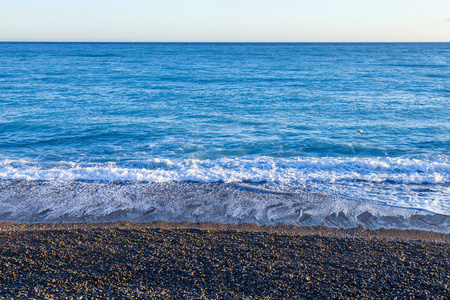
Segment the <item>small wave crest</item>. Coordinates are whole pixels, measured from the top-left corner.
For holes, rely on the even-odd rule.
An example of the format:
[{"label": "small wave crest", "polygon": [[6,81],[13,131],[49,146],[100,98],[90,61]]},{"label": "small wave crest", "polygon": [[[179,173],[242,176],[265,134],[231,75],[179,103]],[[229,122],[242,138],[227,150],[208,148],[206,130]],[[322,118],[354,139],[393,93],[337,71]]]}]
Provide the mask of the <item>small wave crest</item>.
[{"label": "small wave crest", "polygon": [[413,208],[441,214],[450,215],[450,165],[447,157],[442,157],[432,160],[426,160],[403,158],[288,158],[254,157],[256,158],[225,158],[214,160],[184,159],[186,160],[162,159],[156,158],[143,161],[92,163],[58,162],[46,163],[23,160],[4,160],[0,162],[0,180],[49,181],[74,182],[78,181],[156,183],[181,182],[245,184],[247,189],[257,188],[261,191],[268,190],[282,194],[296,193],[300,191],[308,191],[337,196],[341,198],[372,202],[393,207]]},{"label": "small wave crest", "polygon": [[62,180],[119,181],[158,182],[181,181],[214,182],[269,182],[283,184],[307,182],[319,182],[328,183],[361,181],[379,183],[389,182],[403,184],[450,184],[450,163],[447,157],[439,157],[433,160],[427,160],[404,158],[285,158],[258,157],[254,158],[225,158],[213,160],[183,159],[176,160],[172,159],[156,158],[143,161],[112,162],[98,163],[81,163],[67,162],[45,163],[22,160],[6,160],[0,161],[0,179],[33,180]]}]

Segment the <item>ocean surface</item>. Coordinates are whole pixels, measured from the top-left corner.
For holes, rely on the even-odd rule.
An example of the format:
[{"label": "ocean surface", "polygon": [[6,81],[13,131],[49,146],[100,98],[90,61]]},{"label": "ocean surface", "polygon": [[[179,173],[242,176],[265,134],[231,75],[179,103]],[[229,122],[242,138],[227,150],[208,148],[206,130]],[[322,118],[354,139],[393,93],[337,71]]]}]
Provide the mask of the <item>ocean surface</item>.
[{"label": "ocean surface", "polygon": [[[342,44],[288,44],[128,43],[0,43],[0,221],[62,221],[147,220],[282,223],[313,225],[415,228],[450,232],[450,43]],[[434,217],[431,229],[429,220],[416,220],[425,216]]]}]

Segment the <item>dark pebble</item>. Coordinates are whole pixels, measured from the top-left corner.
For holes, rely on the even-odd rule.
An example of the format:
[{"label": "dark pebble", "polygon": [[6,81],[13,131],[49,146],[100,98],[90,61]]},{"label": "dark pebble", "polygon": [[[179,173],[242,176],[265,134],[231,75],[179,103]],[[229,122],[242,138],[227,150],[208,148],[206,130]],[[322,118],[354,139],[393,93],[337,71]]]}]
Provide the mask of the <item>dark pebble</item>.
[{"label": "dark pebble", "polygon": [[409,233],[382,231],[374,232],[361,229],[342,231],[320,227],[307,230],[287,226],[273,227],[238,226],[152,223],[70,224],[24,224],[0,223],[0,299],[246,299],[450,299],[450,268],[448,236],[423,232]]}]

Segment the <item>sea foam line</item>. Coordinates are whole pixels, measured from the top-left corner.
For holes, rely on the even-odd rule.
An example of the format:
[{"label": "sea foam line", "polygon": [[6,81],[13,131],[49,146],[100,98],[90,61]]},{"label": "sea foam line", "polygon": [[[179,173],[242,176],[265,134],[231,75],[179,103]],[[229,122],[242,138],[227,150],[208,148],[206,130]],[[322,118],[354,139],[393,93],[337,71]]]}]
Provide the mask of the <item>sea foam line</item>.
[{"label": "sea foam line", "polygon": [[66,181],[81,180],[104,181],[130,181],[153,182],[186,181],[209,182],[275,182],[279,183],[304,182],[317,182],[330,183],[351,181],[382,182],[389,182],[405,184],[450,184],[450,163],[448,157],[441,156],[433,160],[427,160],[404,158],[275,158],[269,157],[225,158],[213,160],[155,158],[143,161],[138,161],[94,163],[54,162],[46,163],[24,160],[6,160],[0,161],[0,179],[27,180],[61,180]]}]

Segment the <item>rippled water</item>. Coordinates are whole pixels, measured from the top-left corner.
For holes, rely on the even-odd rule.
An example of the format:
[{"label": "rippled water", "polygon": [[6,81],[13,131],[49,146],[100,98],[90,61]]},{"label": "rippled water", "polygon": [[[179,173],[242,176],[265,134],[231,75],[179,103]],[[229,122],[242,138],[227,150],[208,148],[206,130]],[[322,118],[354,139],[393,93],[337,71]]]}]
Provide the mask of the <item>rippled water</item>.
[{"label": "rippled water", "polygon": [[241,183],[272,191],[301,193],[311,191],[337,198],[411,208],[450,215],[450,44],[228,44],[0,43],[0,180],[60,181],[69,184],[78,181]]}]

